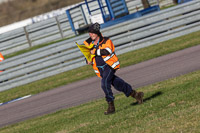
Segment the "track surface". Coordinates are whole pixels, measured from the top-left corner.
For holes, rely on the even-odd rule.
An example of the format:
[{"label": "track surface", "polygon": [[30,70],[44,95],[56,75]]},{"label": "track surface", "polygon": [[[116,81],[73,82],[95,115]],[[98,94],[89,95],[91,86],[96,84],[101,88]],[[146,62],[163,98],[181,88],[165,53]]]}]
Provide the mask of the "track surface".
[{"label": "track surface", "polygon": [[[104,96],[103,92],[100,87],[100,79],[96,77],[91,78],[77,82],[64,86],[45,92],[35,95],[25,99],[4,105],[0,106],[0,127],[15,123],[38,116],[44,115],[45,114],[54,112],[58,110],[75,106],[100,98],[103,98]],[[200,70],[200,45],[193,47],[163,56],[150,60],[134,65],[119,70],[116,74],[121,77],[130,84],[136,88],[144,86],[161,81],[184,74],[198,70]]]}]

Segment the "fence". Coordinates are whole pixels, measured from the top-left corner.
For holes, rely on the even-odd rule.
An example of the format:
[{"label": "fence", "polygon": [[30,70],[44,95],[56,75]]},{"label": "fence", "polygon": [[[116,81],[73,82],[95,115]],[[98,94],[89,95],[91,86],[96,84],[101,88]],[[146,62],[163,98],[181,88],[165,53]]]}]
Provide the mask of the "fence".
[{"label": "fence", "polygon": [[[195,0],[190,2],[170,8],[148,15],[132,20],[131,20],[103,29],[102,32],[104,36],[109,36],[115,45],[116,47],[116,53],[117,55],[125,53],[129,51],[137,49],[156,44],[157,43],[200,30],[200,0]],[[76,46],[74,42],[78,42],[80,45],[88,36],[88,34],[85,34],[57,43],[11,58],[7,59],[0,63],[0,70],[6,70],[0,74],[0,91],[6,90],[11,88],[29,83],[60,73],[80,67],[86,65],[82,54]]]},{"label": "fence", "polygon": [[[50,42],[64,38],[72,37],[76,35],[78,33],[74,32],[75,30],[85,26],[86,25],[91,23],[89,14],[87,8],[85,4],[81,4],[77,6],[70,9],[68,15],[66,14],[61,15],[57,17],[53,18],[30,25],[8,32],[4,33],[0,35],[0,50],[3,55],[11,54],[11,53],[15,52],[34,46]],[[137,7],[139,11],[143,9],[140,0],[132,0],[134,1],[127,0],[127,3],[130,14],[137,10],[132,10],[134,9],[130,7]],[[75,25],[73,30],[71,24],[70,26],[70,21],[74,21],[72,23]],[[93,8],[97,8],[95,3],[91,3]],[[155,4],[155,0],[151,0],[151,5]],[[70,16],[71,20],[68,19]]]},{"label": "fence", "polygon": [[52,18],[47,21],[43,21],[38,23],[35,23],[31,25],[24,27],[8,32],[1,34],[0,39],[0,51],[5,55],[33,46],[35,46],[43,43],[52,42],[50,41],[61,39],[61,38],[74,36],[74,32],[72,31],[67,19],[66,18],[66,14],[65,14],[58,17]]}]

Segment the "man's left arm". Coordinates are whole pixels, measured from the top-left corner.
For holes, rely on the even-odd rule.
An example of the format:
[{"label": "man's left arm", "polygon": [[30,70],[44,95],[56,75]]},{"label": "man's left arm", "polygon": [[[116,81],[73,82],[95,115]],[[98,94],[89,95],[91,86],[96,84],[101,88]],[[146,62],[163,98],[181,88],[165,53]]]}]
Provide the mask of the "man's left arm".
[{"label": "man's left arm", "polygon": [[103,49],[98,49],[95,51],[95,55],[98,56],[105,56],[109,55],[113,53],[112,48],[113,50],[113,44],[111,40],[108,40],[105,45],[107,46]]}]

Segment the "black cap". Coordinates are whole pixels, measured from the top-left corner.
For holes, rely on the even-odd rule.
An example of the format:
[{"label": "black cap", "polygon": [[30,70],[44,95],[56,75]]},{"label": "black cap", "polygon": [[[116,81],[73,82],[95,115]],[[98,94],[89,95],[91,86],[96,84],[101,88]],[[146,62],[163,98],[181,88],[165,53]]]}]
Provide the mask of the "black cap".
[{"label": "black cap", "polygon": [[94,33],[100,36],[101,35],[100,28],[100,24],[99,23],[95,23],[91,25],[90,24],[88,32],[90,33]]}]

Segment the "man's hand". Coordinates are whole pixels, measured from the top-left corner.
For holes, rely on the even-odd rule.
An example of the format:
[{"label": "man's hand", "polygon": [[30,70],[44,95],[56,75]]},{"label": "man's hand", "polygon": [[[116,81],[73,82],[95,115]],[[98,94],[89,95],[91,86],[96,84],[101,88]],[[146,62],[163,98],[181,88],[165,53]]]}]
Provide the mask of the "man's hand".
[{"label": "man's hand", "polygon": [[92,62],[87,61],[88,66],[89,65],[92,65]]},{"label": "man's hand", "polygon": [[90,51],[91,54],[95,54],[95,49],[91,50]]}]

